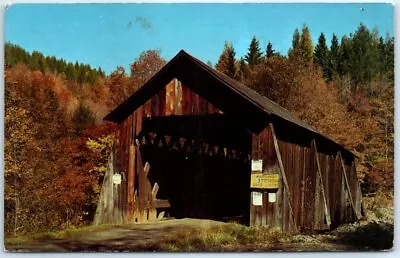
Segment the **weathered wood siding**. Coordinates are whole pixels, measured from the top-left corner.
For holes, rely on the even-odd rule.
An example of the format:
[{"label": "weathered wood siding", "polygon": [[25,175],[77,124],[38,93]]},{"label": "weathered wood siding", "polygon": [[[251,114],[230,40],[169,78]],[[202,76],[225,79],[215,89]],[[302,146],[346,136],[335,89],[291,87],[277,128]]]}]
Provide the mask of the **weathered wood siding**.
[{"label": "weathered wood siding", "polygon": [[144,117],[162,116],[179,115],[201,115],[223,113],[216,108],[210,103],[206,100],[195,93],[176,79],[174,79],[162,90],[159,93],[154,95],[144,106]]},{"label": "weathered wood siding", "polygon": [[[305,231],[320,230],[335,227],[342,223],[353,221],[362,216],[362,197],[355,169],[355,160],[343,161],[340,152],[335,155],[329,155],[318,152],[316,141],[311,141],[309,146],[303,146],[277,139],[278,148],[274,148],[272,143],[274,136],[270,125],[257,134],[253,134],[252,145],[252,160],[263,159],[263,173],[270,173],[270,171],[280,171],[280,182],[277,191],[277,202],[269,203],[266,195],[273,190],[264,190],[265,201],[262,206],[250,205],[250,226],[265,226],[280,227],[284,230],[298,230]],[[288,185],[286,188],[283,179],[283,172],[278,163],[277,154],[279,150]]]}]

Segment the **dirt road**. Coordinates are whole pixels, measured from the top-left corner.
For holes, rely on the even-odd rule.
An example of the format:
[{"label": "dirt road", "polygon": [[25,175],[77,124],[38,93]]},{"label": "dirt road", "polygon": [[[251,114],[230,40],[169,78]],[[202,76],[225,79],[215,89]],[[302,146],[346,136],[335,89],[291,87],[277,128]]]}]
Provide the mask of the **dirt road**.
[{"label": "dirt road", "polygon": [[[60,239],[52,239],[30,240],[17,244],[15,243],[6,245],[6,250],[12,252],[117,252],[165,250],[170,252],[170,249],[158,248],[154,248],[154,244],[164,240],[170,236],[175,236],[183,231],[190,232],[190,229],[201,230],[206,230],[218,225],[224,226],[226,223],[208,220],[190,219],[181,219],[177,220],[169,220],[151,224],[111,226],[106,228],[99,228],[89,232],[82,232]],[[212,249],[218,251],[337,251],[361,251],[390,249],[393,238],[393,225],[380,224],[374,223],[355,224],[349,224],[332,232],[315,235],[301,235],[279,236],[279,241],[260,243],[255,241],[237,242]],[[192,251],[202,251],[196,248]],[[179,248],[174,251],[183,251]],[[201,250],[206,251],[211,249]]]},{"label": "dirt road", "polygon": [[6,246],[6,250],[10,251],[31,252],[57,252],[80,251],[137,251],[138,247],[150,241],[163,238],[166,234],[172,234],[179,231],[190,228],[209,227],[224,223],[210,220],[184,219],[170,220],[163,221],[153,224],[139,224],[115,226],[110,228],[98,230],[69,237],[64,239],[50,240],[31,241],[20,244],[12,244]]}]

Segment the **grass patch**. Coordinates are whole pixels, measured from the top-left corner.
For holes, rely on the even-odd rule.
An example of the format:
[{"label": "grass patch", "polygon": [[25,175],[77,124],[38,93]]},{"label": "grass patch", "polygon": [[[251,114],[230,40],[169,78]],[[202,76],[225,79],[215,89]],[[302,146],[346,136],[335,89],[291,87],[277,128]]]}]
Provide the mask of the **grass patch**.
[{"label": "grass patch", "polygon": [[66,229],[58,231],[43,232],[39,233],[23,235],[12,237],[5,237],[4,239],[5,245],[14,245],[34,241],[41,241],[61,239],[67,238],[81,233],[86,233],[98,231],[106,229],[116,225],[89,225],[91,226],[77,227],[73,227]]},{"label": "grass patch", "polygon": [[139,247],[138,250],[147,251],[167,251],[171,252],[176,251],[192,252],[211,251],[225,251],[230,250],[230,247],[234,246],[237,251],[241,246],[243,250],[247,250],[251,246],[263,245],[277,243],[289,235],[270,228],[252,228],[233,223],[228,224],[215,226],[209,228],[197,229],[188,229],[182,230],[174,234],[168,235],[161,240],[150,242]]}]

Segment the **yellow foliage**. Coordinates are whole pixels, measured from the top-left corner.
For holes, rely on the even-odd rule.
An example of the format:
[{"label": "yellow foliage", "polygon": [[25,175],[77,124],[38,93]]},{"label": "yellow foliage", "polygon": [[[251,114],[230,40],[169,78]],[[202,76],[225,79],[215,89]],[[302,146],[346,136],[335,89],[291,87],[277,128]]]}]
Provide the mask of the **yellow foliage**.
[{"label": "yellow foliage", "polygon": [[112,146],[114,137],[112,134],[106,136],[98,138],[97,140],[92,139],[88,139],[86,143],[87,148],[93,151],[101,153],[105,150],[110,150]]}]

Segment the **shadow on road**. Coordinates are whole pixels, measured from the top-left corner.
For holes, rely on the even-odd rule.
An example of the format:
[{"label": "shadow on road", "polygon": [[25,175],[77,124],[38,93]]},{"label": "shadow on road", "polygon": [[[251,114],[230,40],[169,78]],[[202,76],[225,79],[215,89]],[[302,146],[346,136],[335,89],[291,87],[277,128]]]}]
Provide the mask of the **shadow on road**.
[{"label": "shadow on road", "polygon": [[336,238],[332,240],[335,243],[358,246],[367,251],[388,250],[393,247],[394,231],[394,225],[390,223],[386,223],[382,222],[379,223],[375,222],[370,222],[370,223],[347,230],[336,232]]}]

